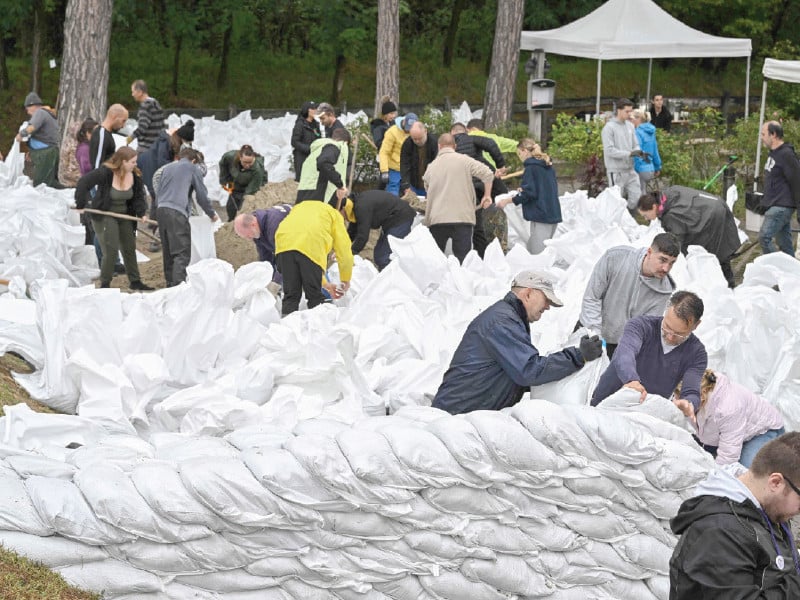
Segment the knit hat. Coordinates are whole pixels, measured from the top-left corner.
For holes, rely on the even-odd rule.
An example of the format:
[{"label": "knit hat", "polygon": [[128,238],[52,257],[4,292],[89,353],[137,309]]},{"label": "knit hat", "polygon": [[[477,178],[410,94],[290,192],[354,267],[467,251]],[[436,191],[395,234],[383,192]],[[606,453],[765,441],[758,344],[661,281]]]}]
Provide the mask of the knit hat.
[{"label": "knit hat", "polygon": [[397,107],[392,101],[387,101],[382,104],[381,109],[381,114],[386,115],[393,112],[397,112]]},{"label": "knit hat", "polygon": [[563,302],[555,294],[552,281],[548,275],[542,272],[527,270],[519,273],[514,279],[511,284],[512,288],[517,287],[537,289],[543,292],[549,302],[554,306],[559,307],[563,306]]},{"label": "knit hat", "polygon": [[193,142],[195,133],[195,124],[193,120],[189,120],[176,130],[176,134],[183,140],[187,142]]},{"label": "knit hat", "polygon": [[26,97],[24,103],[24,107],[26,108],[30,106],[39,106],[43,105],[43,102],[38,94],[34,92],[30,92]]}]

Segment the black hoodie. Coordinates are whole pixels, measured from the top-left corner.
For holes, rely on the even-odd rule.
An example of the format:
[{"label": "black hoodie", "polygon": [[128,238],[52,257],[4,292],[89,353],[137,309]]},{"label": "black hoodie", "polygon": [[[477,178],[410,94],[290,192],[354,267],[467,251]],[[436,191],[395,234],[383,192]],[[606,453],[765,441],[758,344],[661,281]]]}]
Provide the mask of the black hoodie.
[{"label": "black hoodie", "polygon": [[[788,525],[773,524],[745,493],[742,486],[731,475],[716,471],[709,480],[715,479],[715,489],[709,493],[686,500],[671,523],[672,531],[681,537],[670,561],[670,600],[786,600],[800,598],[800,577]],[[720,487],[731,487],[731,492],[718,495]]]},{"label": "black hoodie", "polygon": [[762,199],[762,206],[768,208],[773,206],[795,208],[800,200],[800,163],[791,144],[785,143],[770,151],[764,169],[764,193]]}]

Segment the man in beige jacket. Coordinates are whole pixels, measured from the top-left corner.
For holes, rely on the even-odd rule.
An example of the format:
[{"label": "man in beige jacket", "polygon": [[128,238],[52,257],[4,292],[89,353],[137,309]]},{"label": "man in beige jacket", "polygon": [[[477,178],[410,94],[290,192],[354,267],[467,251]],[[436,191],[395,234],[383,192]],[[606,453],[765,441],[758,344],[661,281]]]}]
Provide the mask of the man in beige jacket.
[{"label": "man in beige jacket", "polygon": [[[438,143],[438,156],[428,167],[423,177],[424,184],[427,191],[427,200],[424,224],[429,227],[431,234],[439,247],[444,252],[448,240],[452,240],[452,251],[460,263],[471,249],[473,228],[475,224],[475,209],[491,206],[491,188],[494,175],[488,167],[464,154],[456,153],[454,137],[448,133],[440,136]],[[485,192],[480,204],[476,206],[475,189],[472,182],[473,176],[483,182]]]}]

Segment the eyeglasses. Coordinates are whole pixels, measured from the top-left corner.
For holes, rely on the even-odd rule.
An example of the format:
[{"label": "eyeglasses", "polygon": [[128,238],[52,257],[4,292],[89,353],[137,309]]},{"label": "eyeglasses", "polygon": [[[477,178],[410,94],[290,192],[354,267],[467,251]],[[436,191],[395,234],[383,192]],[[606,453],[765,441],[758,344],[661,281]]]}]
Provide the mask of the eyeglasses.
[{"label": "eyeglasses", "polygon": [[678,339],[683,341],[687,339],[691,334],[682,335],[675,332],[665,325],[665,324],[662,318],[661,332],[666,336],[670,336]]},{"label": "eyeglasses", "polygon": [[797,495],[800,496],[800,488],[797,487],[789,478],[782,474],[783,478],[786,482]]}]

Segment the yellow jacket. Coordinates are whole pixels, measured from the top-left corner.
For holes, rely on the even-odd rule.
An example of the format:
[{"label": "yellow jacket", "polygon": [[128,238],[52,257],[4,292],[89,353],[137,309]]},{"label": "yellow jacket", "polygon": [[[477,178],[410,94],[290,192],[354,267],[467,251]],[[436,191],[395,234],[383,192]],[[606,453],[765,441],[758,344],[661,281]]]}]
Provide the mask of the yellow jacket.
[{"label": "yellow jacket", "polygon": [[390,170],[400,171],[400,161],[401,149],[403,142],[407,139],[409,134],[399,126],[395,124],[386,131],[380,148],[379,155],[380,172],[384,173]]},{"label": "yellow jacket", "polygon": [[280,224],[275,234],[276,255],[286,251],[298,251],[322,268],[323,272],[327,269],[327,256],[334,249],[339,267],[340,279],[344,282],[351,280],[354,259],[351,250],[351,241],[346,230],[343,217],[337,210],[326,203],[313,200],[307,200],[296,204]]}]

